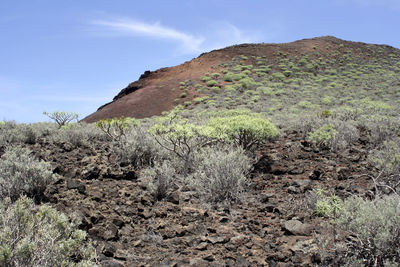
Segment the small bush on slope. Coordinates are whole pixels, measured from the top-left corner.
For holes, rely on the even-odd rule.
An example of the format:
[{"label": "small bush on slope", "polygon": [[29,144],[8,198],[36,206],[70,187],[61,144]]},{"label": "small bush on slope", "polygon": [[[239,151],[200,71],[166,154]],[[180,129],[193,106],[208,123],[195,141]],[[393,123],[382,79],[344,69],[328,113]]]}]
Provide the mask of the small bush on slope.
[{"label": "small bush on slope", "polygon": [[374,180],[375,184],[378,188],[376,194],[379,194],[379,190],[386,192],[392,193],[392,191],[397,191],[400,186],[400,141],[398,138],[396,139],[384,141],[382,145],[376,149],[371,151],[368,160],[381,172]]},{"label": "small bush on slope", "polygon": [[223,201],[231,202],[239,199],[242,192],[245,188],[246,182],[246,177],[251,167],[250,159],[245,155],[244,150],[240,148],[224,147],[207,147],[196,153],[195,160],[197,167],[191,179],[191,184],[200,194],[206,201],[215,203]]},{"label": "small bush on slope", "polygon": [[28,149],[16,146],[18,147],[8,147],[0,160],[0,198],[10,197],[14,201],[23,194],[34,198],[40,198],[47,186],[54,178],[51,165],[46,162],[37,160],[29,153],[31,153]]},{"label": "small bush on slope", "polygon": [[174,185],[178,181],[176,172],[171,163],[167,161],[164,161],[160,164],[155,164],[155,166],[142,171],[140,177],[142,180],[146,182],[148,189],[155,199],[160,200],[168,196],[169,191]]},{"label": "small bush on slope", "polygon": [[47,205],[37,206],[28,197],[22,197],[12,204],[0,200],[0,266],[30,266],[41,267],[64,266],[97,266],[93,261],[94,251],[92,247],[86,243],[86,232],[78,230],[75,223],[71,223],[65,215],[58,212],[54,209]]},{"label": "small bush on slope", "polygon": [[345,250],[339,250],[339,256],[343,263],[349,266],[399,266],[400,262],[400,197],[397,195],[390,195],[371,201],[356,197],[352,197],[344,201],[337,218],[334,222],[334,226],[350,234],[350,237],[344,245]]},{"label": "small bush on slope", "polygon": [[118,142],[113,142],[112,147],[113,151],[116,153],[118,161],[123,164],[133,164],[137,168],[148,166],[152,166],[156,162],[161,160],[167,157],[167,153],[155,140],[147,131],[145,127],[140,126],[134,128],[127,132],[125,138]]}]

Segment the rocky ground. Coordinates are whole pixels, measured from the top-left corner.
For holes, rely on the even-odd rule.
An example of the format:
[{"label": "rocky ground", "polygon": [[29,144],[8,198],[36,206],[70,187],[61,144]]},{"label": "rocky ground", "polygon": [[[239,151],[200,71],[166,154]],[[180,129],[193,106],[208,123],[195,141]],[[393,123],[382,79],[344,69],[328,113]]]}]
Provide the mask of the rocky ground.
[{"label": "rocky ground", "polygon": [[78,216],[81,220],[80,227],[88,232],[98,252],[98,257],[102,266],[301,266],[320,266],[321,256],[316,237],[324,231],[320,223],[326,219],[315,216],[310,206],[312,189],[323,188],[342,197],[352,194],[366,195],[373,186],[366,174],[372,174],[373,170],[365,162],[369,145],[363,137],[351,148],[339,153],[318,149],[302,139],[299,133],[294,132],[289,134],[284,134],[276,141],[266,144],[258,153],[259,160],[249,178],[249,186],[241,202],[227,207],[222,205],[215,207],[203,203],[193,191],[183,188],[173,192],[165,200],[156,201],[139,178],[138,171],[129,166],[118,166],[107,142],[91,147],[73,147],[68,143],[51,143],[41,140],[31,148],[37,156],[52,163],[60,178],[46,190],[47,201],[61,211]]}]

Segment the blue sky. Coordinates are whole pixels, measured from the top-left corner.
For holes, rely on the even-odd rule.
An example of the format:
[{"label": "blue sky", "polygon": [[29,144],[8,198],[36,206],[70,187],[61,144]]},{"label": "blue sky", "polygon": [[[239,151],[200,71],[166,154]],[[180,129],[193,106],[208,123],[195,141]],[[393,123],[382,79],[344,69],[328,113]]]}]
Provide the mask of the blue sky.
[{"label": "blue sky", "polygon": [[287,0],[282,2],[265,0],[167,0],[148,0],[144,1],[122,0],[0,0],[0,120],[15,120],[19,122],[48,121],[42,111],[73,111],[81,114],[81,118],[93,112],[101,105],[112,100],[115,95],[129,83],[136,80],[145,71],[180,64],[210,50],[240,43],[257,42],[288,42],[300,39],[328,35],[333,35],[341,39],[389,45],[400,48],[400,0]]}]

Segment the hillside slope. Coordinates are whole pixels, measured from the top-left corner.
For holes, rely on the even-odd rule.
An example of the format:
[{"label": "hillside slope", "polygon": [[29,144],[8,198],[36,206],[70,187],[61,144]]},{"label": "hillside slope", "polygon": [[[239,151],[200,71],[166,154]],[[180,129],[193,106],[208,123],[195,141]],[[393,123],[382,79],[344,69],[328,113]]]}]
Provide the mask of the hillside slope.
[{"label": "hillside slope", "polygon": [[[261,66],[268,65],[265,77],[272,81],[279,81],[280,77],[273,74],[286,71],[285,82],[293,77],[304,77],[304,71],[315,75],[324,74],[325,69],[339,69],[343,63],[354,63],[358,65],[369,64],[378,58],[389,58],[389,55],[399,55],[399,50],[385,45],[375,45],[346,41],[330,36],[307,39],[281,44],[247,44],[237,45],[205,53],[194,59],[178,66],[160,69],[153,72],[146,71],[139,80],[130,84],[114,97],[113,101],[102,106],[95,112],[82,120],[86,122],[93,122],[103,118],[119,117],[123,116],[141,118],[150,117],[154,115],[159,115],[164,111],[170,110],[178,104],[188,103],[197,97],[210,94],[199,92],[197,85],[201,84],[201,77],[207,73],[217,73],[227,69],[227,66],[231,66],[235,59],[240,64],[257,66],[258,62]],[[183,98],[181,88],[181,82],[185,82],[185,95]],[[292,64],[283,68],[282,64]],[[342,74],[337,72],[330,75]],[[217,86],[222,87],[223,83]]]}]

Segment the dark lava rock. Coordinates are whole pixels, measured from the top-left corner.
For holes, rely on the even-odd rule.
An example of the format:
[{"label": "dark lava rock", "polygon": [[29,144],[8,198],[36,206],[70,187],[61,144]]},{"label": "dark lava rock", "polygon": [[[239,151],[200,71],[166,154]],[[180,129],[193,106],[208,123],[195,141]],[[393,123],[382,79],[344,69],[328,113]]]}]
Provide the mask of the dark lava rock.
[{"label": "dark lava rock", "polygon": [[105,240],[116,240],[118,236],[117,237],[118,232],[118,228],[113,224],[109,224],[105,226],[96,226],[92,228],[88,231],[90,235],[94,235],[99,237]]},{"label": "dark lava rock", "polygon": [[179,204],[180,197],[179,192],[175,191],[173,192],[167,196],[166,200],[169,202],[170,202],[177,205]]},{"label": "dark lava rock", "polygon": [[322,171],[321,170],[317,168],[318,169],[313,170],[311,173],[310,172],[309,179],[314,180],[320,180],[322,173]]},{"label": "dark lava rock", "polygon": [[73,179],[68,179],[66,182],[67,189],[71,190],[73,189],[77,189],[78,192],[82,194],[84,194],[86,190],[86,189],[85,185],[81,182],[77,180]]}]

